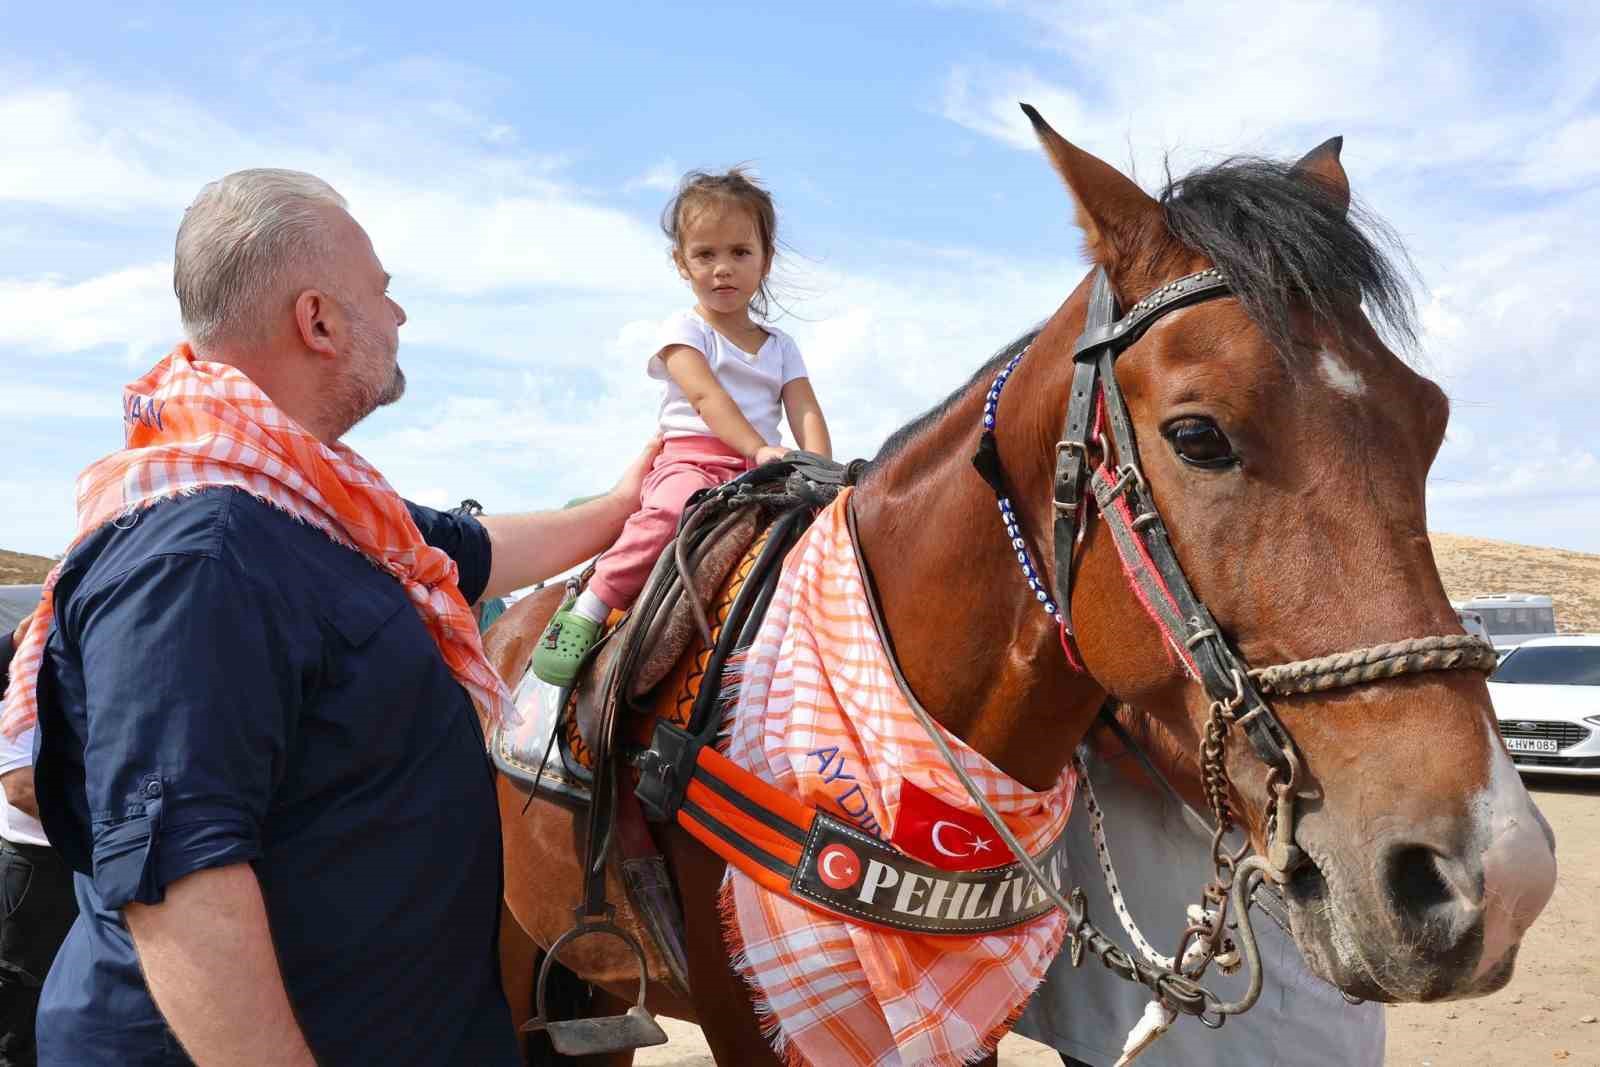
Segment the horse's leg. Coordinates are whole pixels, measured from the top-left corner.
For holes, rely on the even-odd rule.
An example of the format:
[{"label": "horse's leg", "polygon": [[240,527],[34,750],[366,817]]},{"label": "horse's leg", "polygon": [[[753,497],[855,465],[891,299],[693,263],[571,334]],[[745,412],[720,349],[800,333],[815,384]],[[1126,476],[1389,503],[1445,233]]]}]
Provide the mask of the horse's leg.
[{"label": "horse's leg", "polygon": [[687,962],[697,1019],[716,1063],[722,1067],[780,1067],[783,1063],[759,1028],[751,987],[733,970],[723,938],[717,899],[725,864],[684,832],[673,827],[663,838],[677,880],[684,912],[687,942]]},{"label": "horse's leg", "polygon": [[503,901],[499,940],[499,950],[502,986],[511,1011],[513,1024],[520,1034],[522,1025],[534,1015],[534,982],[541,955],[540,949],[521,927]]}]

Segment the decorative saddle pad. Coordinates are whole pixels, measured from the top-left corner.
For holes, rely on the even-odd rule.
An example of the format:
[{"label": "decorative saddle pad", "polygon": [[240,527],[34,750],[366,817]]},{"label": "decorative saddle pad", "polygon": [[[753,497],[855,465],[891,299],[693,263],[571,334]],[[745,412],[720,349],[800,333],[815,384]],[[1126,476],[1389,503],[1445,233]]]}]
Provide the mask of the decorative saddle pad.
[{"label": "decorative saddle pad", "polygon": [[513,702],[521,721],[515,725],[497,725],[489,744],[491,757],[498,769],[517,781],[534,787],[539,793],[584,806],[591,798],[590,785],[593,778],[587,765],[588,751],[577,731],[571,700],[562,701],[563,690],[539,679],[528,668],[513,693]]},{"label": "decorative saddle pad", "polygon": [[[995,849],[985,822],[918,722],[895,678],[873,619],[845,515],[849,489],[821,513],[789,557],[767,615],[745,659],[727,736],[726,759],[801,800],[849,822],[857,829],[946,870],[969,870],[1011,858],[980,859],[980,843]],[[992,1050],[1043,976],[1065,933],[1065,918],[1055,911],[1011,930],[974,936],[930,936],[850,923],[764,887],[731,866],[723,887],[722,907],[737,966],[754,988],[776,1048],[792,1062],[821,1066],[918,1064],[957,1067]],[[1061,833],[1077,786],[1070,764],[1051,790],[1031,791],[954,737],[945,735],[959,759],[1026,850],[1035,853]],[[859,876],[836,863],[825,873],[845,881]]]}]

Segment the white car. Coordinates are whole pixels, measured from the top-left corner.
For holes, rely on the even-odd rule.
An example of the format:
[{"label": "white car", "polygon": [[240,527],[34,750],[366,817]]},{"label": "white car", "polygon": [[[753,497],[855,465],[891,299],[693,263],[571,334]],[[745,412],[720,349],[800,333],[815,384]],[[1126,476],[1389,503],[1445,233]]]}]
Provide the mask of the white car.
[{"label": "white car", "polygon": [[1505,655],[1489,681],[1489,690],[1502,737],[1517,767],[1529,772],[1600,777],[1600,634],[1531,638]]}]

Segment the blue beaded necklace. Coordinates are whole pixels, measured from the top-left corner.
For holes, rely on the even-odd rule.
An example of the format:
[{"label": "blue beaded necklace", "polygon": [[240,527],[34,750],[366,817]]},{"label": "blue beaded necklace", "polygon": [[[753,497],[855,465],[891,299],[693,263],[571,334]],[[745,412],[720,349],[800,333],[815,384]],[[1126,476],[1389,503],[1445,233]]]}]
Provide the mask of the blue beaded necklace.
[{"label": "blue beaded necklace", "polygon": [[986,396],[983,412],[983,437],[975,464],[996,493],[998,506],[1011,547],[1030,590],[1042,609],[1058,625],[1062,647],[1070,665],[1076,670],[1082,670],[1081,662],[1074,651],[1074,636],[1064,616],[1042,579],[1042,569],[1033,559],[1008,494],[1000,476],[995,436],[999,398],[1012,372],[1030,349],[1031,344],[1015,354],[996,375]]}]

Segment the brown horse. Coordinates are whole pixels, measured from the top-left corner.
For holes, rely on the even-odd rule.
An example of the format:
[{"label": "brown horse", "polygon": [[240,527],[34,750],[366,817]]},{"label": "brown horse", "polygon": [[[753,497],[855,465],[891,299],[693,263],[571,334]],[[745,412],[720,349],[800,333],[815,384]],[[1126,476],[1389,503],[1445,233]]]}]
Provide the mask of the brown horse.
[{"label": "brown horse", "polygon": [[[1172,312],[1126,349],[1116,368],[1149,485],[1189,582],[1244,660],[1261,665],[1427,635],[1461,633],[1428,545],[1423,487],[1449,417],[1446,396],[1388,349],[1361,306],[1406,336],[1410,312],[1403,281],[1349,210],[1349,191],[1335,140],[1291,167],[1237,160],[1186,176],[1154,199],[1107,164],[1068,143],[1030,112],[1046,152],[1073,195],[1088,251],[1126,308],[1184,274],[1218,267],[1232,294]],[[1504,752],[1482,675],[1452,669],[1273,700],[1305,768],[1293,838],[1306,857],[1285,886],[1294,935],[1312,970],[1349,995],[1386,1002],[1485,995],[1509,981],[1519,942],[1554,888],[1553,840]],[[853,492],[861,547],[909,686],[943,726],[1022,783],[1039,790],[1054,784],[1108,694],[1153,713],[1182,750],[1198,750],[1212,701],[1180,667],[1132,588],[1105,524],[1090,522],[1074,555],[1070,605],[1083,672],[1065,662],[1056,627],[1027,589],[985,483],[972,470],[988,384],[1019,343],[887,444]],[[1055,452],[1090,294],[1085,281],[1037,332],[999,402],[998,455],[1033,558],[1049,558]],[[651,989],[658,1011],[698,1022],[719,1064],[777,1063],[720,935],[715,896],[725,864],[673,825],[659,832],[686,911],[692,1000]],[[526,1018],[535,949],[568,928],[575,898],[553,873],[572,866],[573,815],[501,784],[509,921],[503,939],[510,1002]],[[1266,767],[1235,732],[1224,757],[1234,808],[1258,852],[1268,849],[1270,784]],[[553,590],[518,605],[490,632],[490,656],[509,680],[519,675],[560,592]],[[620,998],[633,995],[628,981],[589,973]],[[1180,788],[1199,797],[1193,766]]]}]

